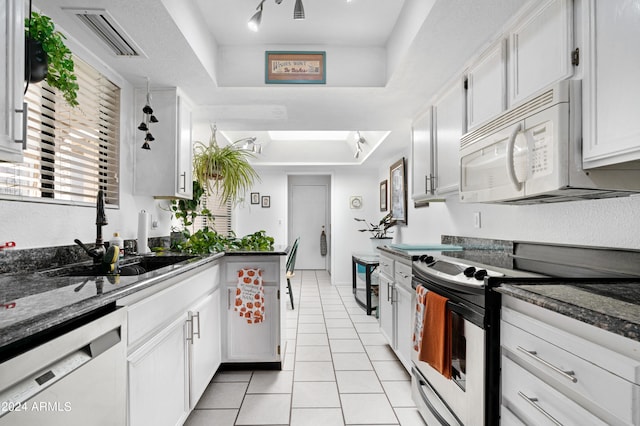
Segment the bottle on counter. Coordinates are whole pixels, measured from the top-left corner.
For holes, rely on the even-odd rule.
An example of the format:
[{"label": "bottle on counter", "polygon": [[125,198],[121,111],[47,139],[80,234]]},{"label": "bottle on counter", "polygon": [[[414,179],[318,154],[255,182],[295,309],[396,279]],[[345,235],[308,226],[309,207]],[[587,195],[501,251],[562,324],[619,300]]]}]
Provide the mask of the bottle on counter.
[{"label": "bottle on counter", "polygon": [[118,232],[114,232],[113,237],[113,238],[109,240],[109,244],[111,245],[118,246],[119,250],[119,257],[121,258],[123,257],[125,253],[124,242],[122,238],[120,236]]}]

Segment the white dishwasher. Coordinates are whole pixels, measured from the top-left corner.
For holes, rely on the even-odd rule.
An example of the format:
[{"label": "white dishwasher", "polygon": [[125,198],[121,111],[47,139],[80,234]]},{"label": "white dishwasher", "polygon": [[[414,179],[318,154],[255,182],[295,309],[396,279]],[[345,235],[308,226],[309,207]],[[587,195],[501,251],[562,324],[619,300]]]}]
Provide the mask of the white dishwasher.
[{"label": "white dishwasher", "polygon": [[0,364],[0,426],[23,426],[42,425],[46,426],[103,425],[121,426],[126,424],[126,309],[117,309],[63,334]]}]

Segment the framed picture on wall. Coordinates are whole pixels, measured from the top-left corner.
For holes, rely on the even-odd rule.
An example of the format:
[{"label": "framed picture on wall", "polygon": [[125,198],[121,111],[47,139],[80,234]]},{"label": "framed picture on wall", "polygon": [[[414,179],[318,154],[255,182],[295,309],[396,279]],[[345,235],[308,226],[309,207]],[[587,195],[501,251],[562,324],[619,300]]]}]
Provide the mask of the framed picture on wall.
[{"label": "framed picture on wall", "polygon": [[407,223],[407,192],[406,183],[405,158],[403,157],[392,165],[390,168],[390,199],[392,220],[402,223]]},{"label": "framed picture on wall", "polygon": [[387,180],[385,180],[380,183],[380,211],[382,212],[387,210]]},{"label": "framed picture on wall", "polygon": [[270,208],[270,196],[262,196],[261,200],[261,204],[262,208]]},{"label": "framed picture on wall", "polygon": [[253,204],[260,204],[260,194],[257,192],[252,192],[251,195],[251,199],[250,203]]}]

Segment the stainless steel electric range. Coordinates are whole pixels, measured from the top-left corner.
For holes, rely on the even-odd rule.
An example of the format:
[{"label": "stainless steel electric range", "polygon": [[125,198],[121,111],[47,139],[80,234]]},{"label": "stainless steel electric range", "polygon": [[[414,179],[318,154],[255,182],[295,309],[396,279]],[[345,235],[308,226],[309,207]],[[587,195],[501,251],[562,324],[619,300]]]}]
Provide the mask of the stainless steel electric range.
[{"label": "stainless steel electric range", "polygon": [[514,253],[509,255],[509,265],[496,267],[467,260],[464,252],[424,254],[413,262],[413,287],[420,285],[448,299],[447,307],[451,314],[451,345],[452,379],[447,379],[426,363],[417,359],[417,353],[413,351],[412,388],[413,399],[427,424],[456,425],[499,424],[500,372],[500,295],[491,289],[505,282],[513,283],[521,281],[532,284],[593,282],[596,278],[600,283],[618,282],[622,279],[637,280],[640,275],[640,251],[635,251],[529,243],[514,243]]}]

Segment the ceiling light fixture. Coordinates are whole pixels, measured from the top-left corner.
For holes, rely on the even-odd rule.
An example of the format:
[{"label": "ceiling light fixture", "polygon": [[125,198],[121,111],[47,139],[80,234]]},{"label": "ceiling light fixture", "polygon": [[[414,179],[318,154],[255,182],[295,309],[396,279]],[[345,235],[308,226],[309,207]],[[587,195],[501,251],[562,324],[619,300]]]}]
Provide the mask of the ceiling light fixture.
[{"label": "ceiling light fixture", "polygon": [[[249,29],[254,32],[258,31],[261,23],[263,8],[263,3],[267,0],[260,0],[260,1],[253,16],[250,19],[247,24]],[[293,17],[294,20],[301,20],[305,19],[305,14],[303,5],[301,0],[296,0]],[[274,0],[277,5],[281,4],[283,0]]]},{"label": "ceiling light fixture", "polygon": [[256,32],[258,31],[261,21],[263,9],[263,3],[267,0],[262,0],[259,4],[256,9],[257,11],[250,19],[248,22],[248,26],[251,31]]},{"label": "ceiling light fixture", "polygon": [[302,0],[296,0],[296,2],[294,8],[294,12],[293,19],[296,20],[301,20],[305,19],[305,15],[304,8],[302,2]]}]

